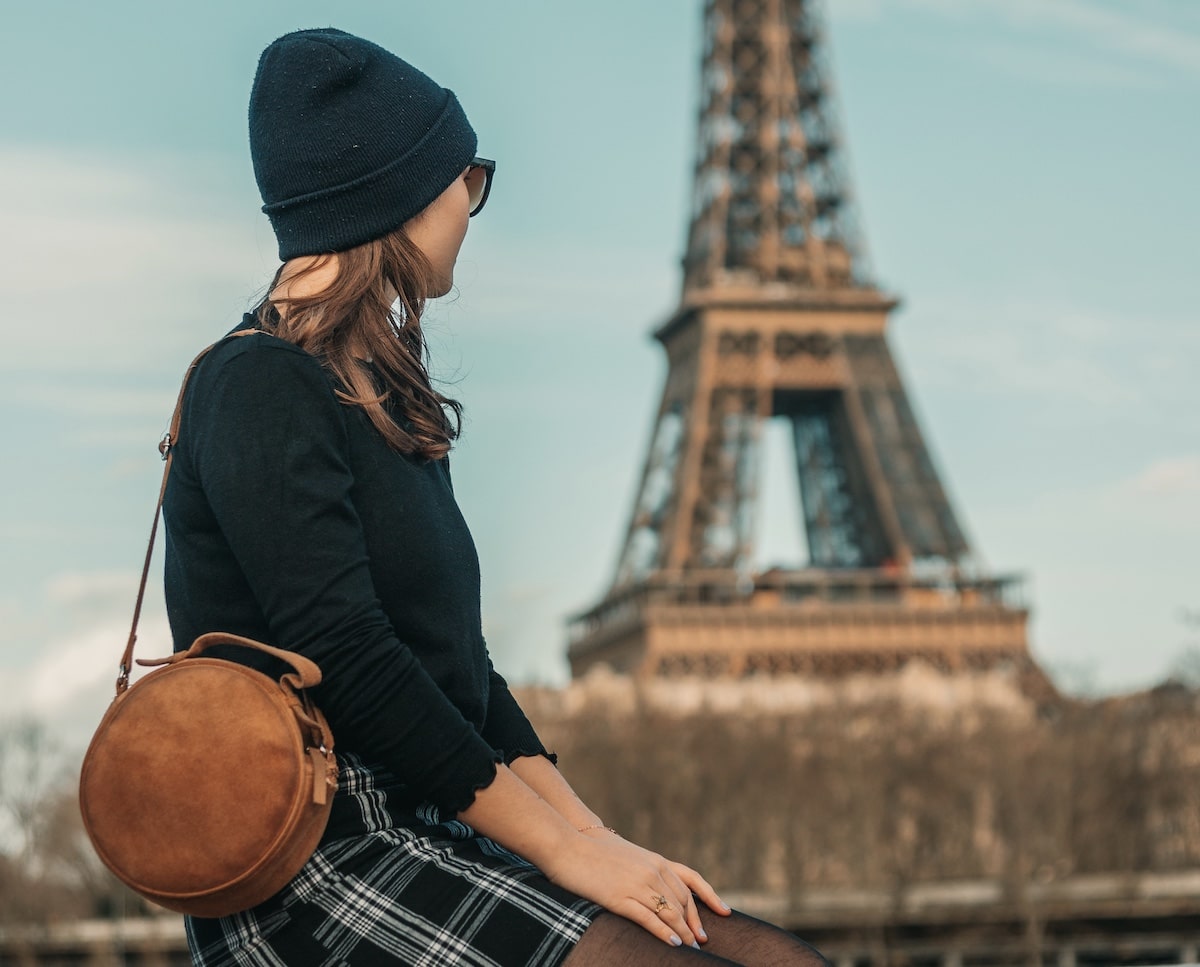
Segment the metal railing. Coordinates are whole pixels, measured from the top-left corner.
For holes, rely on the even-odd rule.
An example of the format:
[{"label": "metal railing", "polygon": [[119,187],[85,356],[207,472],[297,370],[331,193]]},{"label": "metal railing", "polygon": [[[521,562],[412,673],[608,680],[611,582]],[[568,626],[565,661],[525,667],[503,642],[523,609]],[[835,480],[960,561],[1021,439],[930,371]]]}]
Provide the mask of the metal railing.
[{"label": "metal railing", "polygon": [[727,571],[696,571],[679,575],[655,574],[638,582],[612,589],[603,601],[587,611],[569,617],[568,640],[573,645],[605,627],[627,620],[649,605],[712,606],[748,605],[769,596],[782,607],[813,605],[877,607],[892,608],[906,606],[960,610],[975,608],[1025,610],[1024,577],[1015,574],[980,577],[949,573],[921,575],[898,571],[894,575],[879,569],[776,569],[753,575],[738,576]]}]

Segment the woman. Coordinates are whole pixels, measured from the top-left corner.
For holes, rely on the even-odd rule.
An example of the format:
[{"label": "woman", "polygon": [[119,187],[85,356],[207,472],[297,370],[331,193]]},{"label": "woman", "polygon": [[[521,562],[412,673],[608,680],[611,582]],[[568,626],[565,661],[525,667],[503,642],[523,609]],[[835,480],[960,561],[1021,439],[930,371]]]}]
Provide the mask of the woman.
[{"label": "woman", "polygon": [[[239,325],[262,333],[220,342],[192,376],[167,496],[167,604],[177,649],[209,630],[231,631],[299,651],[317,662],[325,679],[314,695],[337,739],[341,776],[330,824],[316,853],[282,892],[254,909],[222,919],[188,919],[189,946],[197,964],[556,964],[730,962],[822,964],[819,954],[787,933],[729,910],[698,872],[625,841],[574,795],[489,659],[480,626],[478,559],[452,492],[447,458],[461,408],[430,385],[420,321],[425,299],[448,293],[467,224],[485,202],[494,165],[475,157],[476,138],[455,96],[388,51],[339,30],[288,33],[270,45],[260,59],[250,102],[250,137],[255,173],[283,262],[264,301]],[[717,915],[700,916],[696,898]]]}]

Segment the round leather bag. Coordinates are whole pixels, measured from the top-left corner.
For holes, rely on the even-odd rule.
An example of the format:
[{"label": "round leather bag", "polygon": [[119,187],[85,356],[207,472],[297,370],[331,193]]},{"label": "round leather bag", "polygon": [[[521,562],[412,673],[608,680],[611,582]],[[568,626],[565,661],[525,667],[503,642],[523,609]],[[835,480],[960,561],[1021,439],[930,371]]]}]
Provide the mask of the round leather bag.
[{"label": "round leather bag", "polygon": [[[248,909],[275,894],[299,871],[315,849],[327,823],[337,785],[337,768],[328,724],[303,691],[321,681],[319,668],[303,656],[231,634],[211,633],[199,637],[188,651],[139,664],[165,666],[118,693],[93,737],[81,770],[80,799],[84,825],[101,860],[129,887],[159,905],[186,914],[215,918]],[[278,680],[228,659],[197,657],[207,648],[219,644],[241,645],[271,654],[295,669]]]}]

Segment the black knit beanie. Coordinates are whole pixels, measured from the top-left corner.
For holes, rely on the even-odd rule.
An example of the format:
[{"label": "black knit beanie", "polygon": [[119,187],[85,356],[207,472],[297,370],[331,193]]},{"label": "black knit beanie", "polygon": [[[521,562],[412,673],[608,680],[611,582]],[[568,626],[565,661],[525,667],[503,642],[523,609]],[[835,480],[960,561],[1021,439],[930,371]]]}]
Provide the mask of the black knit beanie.
[{"label": "black knit beanie", "polygon": [[406,62],[369,41],[332,28],[295,31],[279,38],[262,51],[249,104],[250,147],[256,180],[279,245],[279,259],[348,249],[391,232],[435,200],[471,162],[476,150],[476,136],[454,94]]}]

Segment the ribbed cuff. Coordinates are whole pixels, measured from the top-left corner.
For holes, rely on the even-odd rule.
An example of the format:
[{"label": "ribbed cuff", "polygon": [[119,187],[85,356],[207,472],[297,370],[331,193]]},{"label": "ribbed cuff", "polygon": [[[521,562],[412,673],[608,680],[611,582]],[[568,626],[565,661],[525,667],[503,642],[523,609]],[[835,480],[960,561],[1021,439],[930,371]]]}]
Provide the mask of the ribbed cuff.
[{"label": "ribbed cuff", "polygon": [[556,754],[545,750],[544,748],[539,747],[535,749],[520,748],[508,750],[498,750],[503,757],[503,761],[505,765],[511,765],[514,760],[523,757],[535,757],[540,755],[548,760],[557,767],[558,758]]}]

